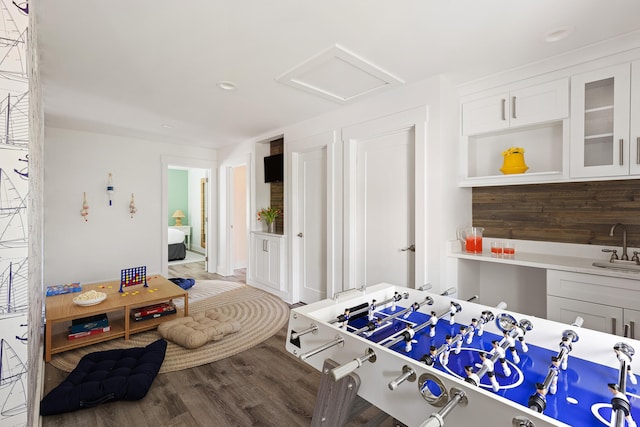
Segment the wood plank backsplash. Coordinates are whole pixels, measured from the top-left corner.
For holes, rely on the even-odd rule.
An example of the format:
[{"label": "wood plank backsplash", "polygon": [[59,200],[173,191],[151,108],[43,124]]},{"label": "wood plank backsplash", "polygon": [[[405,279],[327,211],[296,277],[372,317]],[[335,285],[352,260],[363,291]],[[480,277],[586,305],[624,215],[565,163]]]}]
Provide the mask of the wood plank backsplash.
[{"label": "wood plank backsplash", "polygon": [[[279,208],[284,214],[284,189],[283,182],[274,182],[270,184],[270,206],[272,207]],[[284,142],[283,138],[281,138],[270,142],[270,155],[280,154],[284,152]],[[278,216],[275,221],[276,225],[276,233],[283,234],[284,232],[283,216]]]},{"label": "wood plank backsplash", "polygon": [[628,247],[640,247],[640,180],[604,181],[487,187],[472,188],[473,226],[485,227],[484,237],[489,237],[539,241],[617,246],[622,245],[622,230],[617,229],[612,238],[608,235],[613,224],[620,222],[627,227]]}]

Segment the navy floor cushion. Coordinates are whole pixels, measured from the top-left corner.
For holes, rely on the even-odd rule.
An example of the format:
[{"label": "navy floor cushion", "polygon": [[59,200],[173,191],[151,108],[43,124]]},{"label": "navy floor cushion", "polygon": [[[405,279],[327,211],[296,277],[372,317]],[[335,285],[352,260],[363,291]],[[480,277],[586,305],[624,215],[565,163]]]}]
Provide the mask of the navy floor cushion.
[{"label": "navy floor cushion", "polygon": [[62,383],[48,393],[41,402],[40,409],[41,415],[53,415],[91,407],[107,402],[119,400],[139,400],[146,395],[164,360],[167,344],[164,339],[160,339],[144,347],[139,347],[127,349],[117,349],[91,353],[84,356],[75,368]]}]

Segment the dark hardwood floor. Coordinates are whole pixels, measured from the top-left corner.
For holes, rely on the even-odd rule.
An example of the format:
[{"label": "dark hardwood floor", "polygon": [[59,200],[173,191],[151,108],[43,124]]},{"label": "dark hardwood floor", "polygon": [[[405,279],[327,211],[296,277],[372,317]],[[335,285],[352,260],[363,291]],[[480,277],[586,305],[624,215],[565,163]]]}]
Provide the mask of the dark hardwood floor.
[{"label": "dark hardwood floor", "polygon": [[[286,325],[277,334],[258,345],[237,355],[203,366],[175,372],[158,374],[148,394],[142,400],[131,402],[115,402],[66,414],[44,417],[42,426],[72,426],[85,425],[94,427],[199,426],[234,426],[243,427],[247,426],[288,427],[310,425],[321,374],[287,352],[285,348],[287,329]],[[203,266],[181,264],[169,268],[169,277],[186,277],[244,282],[246,278],[244,270],[238,270],[234,276],[227,277],[206,273]],[[384,427],[396,426],[394,420],[375,407],[370,407],[351,420],[347,427],[378,425]],[[68,374],[46,364],[44,393],[60,383]]]}]

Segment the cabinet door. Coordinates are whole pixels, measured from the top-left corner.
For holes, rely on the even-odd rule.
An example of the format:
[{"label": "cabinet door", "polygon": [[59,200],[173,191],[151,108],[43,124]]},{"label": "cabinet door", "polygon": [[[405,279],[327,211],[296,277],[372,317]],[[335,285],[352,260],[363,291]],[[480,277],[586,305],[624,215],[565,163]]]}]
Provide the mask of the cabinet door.
[{"label": "cabinet door", "polygon": [[254,262],[255,270],[254,274],[256,279],[262,282],[266,281],[269,275],[269,241],[265,238],[256,236],[255,240],[253,258]]},{"label": "cabinet door", "polygon": [[282,273],[280,268],[281,264],[281,254],[280,239],[268,239],[268,272],[267,279],[268,285],[276,289],[280,289],[280,278]]},{"label": "cabinet door", "polygon": [[512,127],[528,125],[563,119],[569,116],[569,80],[566,78],[510,92],[510,126]]},{"label": "cabinet door", "polygon": [[633,118],[630,125],[631,127],[629,145],[630,171],[630,174],[636,175],[640,175],[640,61],[634,61],[631,66],[631,117]]},{"label": "cabinet door", "polygon": [[625,332],[628,332],[628,338],[635,339],[640,339],[640,330],[636,330],[640,325],[640,311],[636,310],[628,309],[624,309],[624,324]]},{"label": "cabinet door", "polygon": [[506,92],[502,94],[464,103],[462,105],[462,131],[463,135],[470,135],[505,129],[509,127],[509,117],[510,113],[508,99],[510,95]]},{"label": "cabinet door", "polygon": [[623,328],[623,309],[616,307],[548,295],[547,298],[547,318],[561,323],[572,324],[578,316],[584,319],[582,327],[607,333],[621,335]]},{"label": "cabinet door", "polygon": [[621,176],[629,174],[630,78],[630,64],[624,64],[574,76],[571,81],[571,153],[570,176],[577,177]]}]

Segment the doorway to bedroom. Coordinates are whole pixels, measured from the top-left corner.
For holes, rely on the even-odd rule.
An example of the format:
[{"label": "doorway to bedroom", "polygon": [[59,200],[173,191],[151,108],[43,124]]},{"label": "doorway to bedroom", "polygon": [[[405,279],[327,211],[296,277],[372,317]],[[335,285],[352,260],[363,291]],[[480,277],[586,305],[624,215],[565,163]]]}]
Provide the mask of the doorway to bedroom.
[{"label": "doorway to bedroom", "polygon": [[168,266],[170,270],[177,265],[194,273],[207,271],[207,248],[208,240],[207,230],[208,214],[207,210],[208,202],[207,198],[208,188],[207,170],[198,168],[169,166],[167,173],[168,255]]}]

